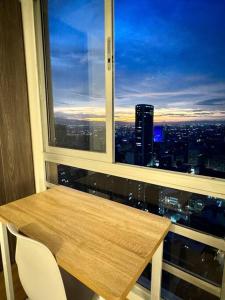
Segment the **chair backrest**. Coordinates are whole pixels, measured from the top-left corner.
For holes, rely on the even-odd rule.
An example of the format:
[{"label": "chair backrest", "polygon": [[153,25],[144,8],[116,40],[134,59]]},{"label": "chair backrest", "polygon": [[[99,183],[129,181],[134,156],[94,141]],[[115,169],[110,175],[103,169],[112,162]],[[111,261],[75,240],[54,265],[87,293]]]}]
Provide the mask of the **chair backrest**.
[{"label": "chair backrest", "polygon": [[61,275],[57,264],[55,259],[53,255],[47,247],[41,243],[26,237],[18,233],[17,229],[13,225],[9,224],[7,226],[9,231],[15,236],[17,240],[16,251],[16,262],[18,267],[18,271],[21,283],[26,293],[30,300],[67,300],[66,295]]}]

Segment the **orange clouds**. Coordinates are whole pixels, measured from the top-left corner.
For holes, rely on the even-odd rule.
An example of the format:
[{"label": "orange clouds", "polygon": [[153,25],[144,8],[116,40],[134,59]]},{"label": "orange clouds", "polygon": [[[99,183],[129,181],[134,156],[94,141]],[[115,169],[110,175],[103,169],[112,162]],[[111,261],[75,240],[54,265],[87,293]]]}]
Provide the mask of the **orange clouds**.
[{"label": "orange clouds", "polygon": [[[154,116],[154,122],[159,123],[183,122],[188,121],[218,120],[224,118],[224,112],[216,110],[212,112],[205,110],[191,109],[183,108],[185,109],[167,108],[161,108],[155,109]],[[72,107],[59,107],[55,108],[54,112],[56,117],[63,117],[69,119],[74,119],[90,121],[101,122],[105,122],[106,119],[105,114],[105,107],[91,107],[87,106],[83,107],[78,107],[74,106]],[[135,122],[135,107],[116,107],[115,112],[115,121],[120,122]]]}]

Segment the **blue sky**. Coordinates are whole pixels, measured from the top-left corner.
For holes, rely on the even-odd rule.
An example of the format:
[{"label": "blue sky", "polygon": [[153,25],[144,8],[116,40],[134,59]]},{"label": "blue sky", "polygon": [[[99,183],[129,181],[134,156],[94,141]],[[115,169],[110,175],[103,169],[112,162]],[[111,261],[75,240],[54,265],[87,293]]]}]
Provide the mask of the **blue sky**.
[{"label": "blue sky", "polygon": [[[225,119],[225,0],[115,0],[115,97],[115,115],[117,120],[126,121],[134,121],[134,106],[140,102],[155,105],[155,121],[162,122],[197,120],[214,120]],[[103,1],[97,0],[81,0],[75,1],[49,0],[49,20],[54,102],[56,116],[92,120],[103,120],[105,112],[104,65],[104,13]]]}]

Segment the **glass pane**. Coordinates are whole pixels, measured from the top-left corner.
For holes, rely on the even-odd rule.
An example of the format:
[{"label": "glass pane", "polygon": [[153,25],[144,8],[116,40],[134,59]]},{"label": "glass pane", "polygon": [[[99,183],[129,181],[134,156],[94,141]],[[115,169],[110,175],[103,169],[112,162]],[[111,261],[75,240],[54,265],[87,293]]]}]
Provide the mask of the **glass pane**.
[{"label": "glass pane", "polygon": [[[167,272],[163,271],[162,274],[162,284],[161,295],[162,299],[169,300],[217,300],[219,299],[215,296],[205,291],[200,288],[193,285]],[[151,266],[149,265],[144,271],[141,277],[139,278],[138,283],[145,287],[146,289],[150,289],[151,281],[150,282],[151,274]]]},{"label": "glass pane", "polygon": [[116,161],[125,163],[208,176],[225,178],[225,32],[225,2],[221,0],[190,0],[186,1],[168,0],[163,1],[153,0],[115,0],[115,83]]},{"label": "glass pane", "polygon": [[[217,249],[198,242],[173,233],[169,232],[165,239],[164,245],[163,256],[164,262],[165,262],[179,268],[181,270],[215,285],[221,288],[222,281],[224,261],[224,256],[223,252]],[[151,268],[151,264],[149,264],[144,271],[138,281],[143,286],[148,289],[150,288]]]},{"label": "glass pane", "polygon": [[163,299],[170,300],[182,300],[180,299],[187,300],[217,300],[219,299],[215,296],[205,291],[200,288],[189,283],[173,275],[163,271],[162,280],[162,293]]},{"label": "glass pane", "polygon": [[105,71],[104,28],[104,0],[87,0],[77,1],[49,0],[43,2],[43,14],[45,38],[46,69],[47,79],[48,101],[49,127],[49,145],[54,146],[75,149],[105,152],[106,147],[105,142]]},{"label": "glass pane", "polygon": [[[143,210],[170,218],[173,223],[178,223],[186,226],[192,229],[197,229],[207,233],[216,235],[223,238],[225,230],[225,200],[167,188],[159,186],[109,175],[63,165],[57,165],[53,163],[47,163],[47,181],[57,184],[63,185],[115,201]],[[169,233],[165,239],[164,248],[164,260],[177,266],[182,269],[217,285],[221,285],[222,279],[224,260],[224,254],[217,249],[173,233]]]},{"label": "glass pane", "polygon": [[164,244],[164,261],[176,266],[183,270],[195,275],[200,278],[205,279],[211,283],[216,285],[221,286],[222,282],[223,269],[224,261],[224,256],[223,252],[217,249],[193,240],[174,233],[170,232],[165,239]]}]

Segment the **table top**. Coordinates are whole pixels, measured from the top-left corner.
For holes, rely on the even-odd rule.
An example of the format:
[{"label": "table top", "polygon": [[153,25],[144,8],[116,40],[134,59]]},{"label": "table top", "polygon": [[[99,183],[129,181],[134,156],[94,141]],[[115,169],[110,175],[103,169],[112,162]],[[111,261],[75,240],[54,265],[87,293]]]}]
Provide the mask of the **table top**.
[{"label": "table top", "polygon": [[16,225],[18,229],[26,235],[43,243],[53,252],[59,265],[99,295],[108,300],[125,299],[127,295],[144,269],[151,259],[157,248],[169,230],[170,224],[168,219],[129,207],[122,204],[69,188],[59,186],[48,190],[16,201],[0,207],[0,222],[10,222]]}]

